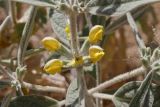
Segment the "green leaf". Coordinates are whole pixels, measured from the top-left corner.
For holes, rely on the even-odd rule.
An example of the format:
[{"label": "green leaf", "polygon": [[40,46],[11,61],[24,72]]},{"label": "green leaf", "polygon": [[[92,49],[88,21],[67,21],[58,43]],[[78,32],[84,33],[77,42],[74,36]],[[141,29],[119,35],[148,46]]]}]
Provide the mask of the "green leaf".
[{"label": "green leaf", "polygon": [[59,40],[66,45],[69,46],[69,42],[67,38],[67,36],[65,30],[67,23],[67,17],[63,14],[65,13],[61,13],[57,11],[55,11],[51,9],[50,12],[50,17],[52,28],[58,37]]},{"label": "green leaf", "polygon": [[160,107],[160,93],[159,89],[160,91],[160,86],[159,85],[154,87],[153,88],[154,98],[154,102],[153,107]]},{"label": "green leaf", "polygon": [[6,87],[11,85],[10,81],[0,80],[0,89],[6,88]]},{"label": "green leaf", "polygon": [[78,87],[77,80],[78,79],[74,79],[71,83],[68,89],[66,97],[66,105],[65,103],[66,107],[80,107],[80,105],[78,103],[78,99],[80,95],[80,91]]},{"label": "green leaf", "polygon": [[126,84],[119,89],[118,90],[114,95],[113,101],[116,107],[152,107],[153,105],[154,98],[151,87],[151,83],[153,74],[154,73],[150,71],[147,76],[142,83],[140,82],[130,82]]},{"label": "green leaf", "polygon": [[138,87],[140,86],[141,82],[134,82],[136,81],[127,83],[118,89],[116,93],[114,95],[113,99],[113,103],[114,103],[116,107],[129,107],[129,103],[137,91]]},{"label": "green leaf", "polygon": [[88,6],[88,12],[90,12],[92,14],[98,15],[109,16],[113,16],[113,17],[122,15],[138,7],[139,7],[149,4],[159,2],[159,0],[110,0],[112,1],[103,0],[100,2],[97,1],[99,0],[94,0],[94,2],[90,3]]},{"label": "green leaf", "polygon": [[155,72],[153,76],[153,80],[156,84],[160,85],[160,71],[156,71],[158,72]]},{"label": "green leaf", "polygon": [[12,0],[12,1],[24,3],[37,6],[48,7],[55,8],[55,4],[54,6],[53,2],[50,1],[52,0]]},{"label": "green leaf", "polygon": [[12,98],[14,94],[13,95],[13,90],[12,92],[6,95],[3,99],[1,105],[1,107],[8,107],[10,103],[11,99]]},{"label": "green leaf", "polygon": [[[147,103],[146,101],[144,104],[144,102],[146,99],[147,97],[148,99],[147,95],[149,91],[150,93],[149,89],[150,90],[151,83],[153,75],[154,74],[150,71],[147,76],[144,80],[141,85],[137,91],[137,92],[134,97],[130,103],[130,106],[128,107],[141,107],[143,104],[143,107],[145,103]],[[148,107],[153,107],[151,106],[153,105],[149,106],[151,104],[148,104]]]},{"label": "green leaf", "polygon": [[131,14],[129,13],[127,13],[127,19],[129,24],[132,29],[132,31],[135,35],[135,38],[139,48],[142,49],[146,48],[145,47],[144,41],[143,40],[139,32],[135,22]]},{"label": "green leaf", "polygon": [[13,99],[12,100],[10,103],[9,107],[60,107],[58,105],[58,101],[54,99],[44,96],[31,95],[29,96],[23,96],[17,97]]},{"label": "green leaf", "polygon": [[[81,84],[82,88],[79,88],[77,83],[77,79],[74,79],[71,83],[68,89],[66,97],[66,107],[95,107],[95,104],[93,100],[86,91],[83,83]],[[81,104],[78,103],[80,102]]]}]

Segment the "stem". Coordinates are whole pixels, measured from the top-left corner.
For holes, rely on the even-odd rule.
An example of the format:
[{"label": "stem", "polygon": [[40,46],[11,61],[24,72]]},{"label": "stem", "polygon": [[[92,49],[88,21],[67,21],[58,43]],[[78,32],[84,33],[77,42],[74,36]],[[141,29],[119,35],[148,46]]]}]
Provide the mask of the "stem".
[{"label": "stem", "polygon": [[[100,77],[101,76],[100,73],[100,68],[99,63],[96,63],[95,67],[96,65],[96,86],[98,86],[99,85],[101,80]],[[101,107],[101,104],[102,100],[98,98],[96,98],[96,107]]]},{"label": "stem", "polygon": [[[69,15],[70,22],[71,34],[71,44],[72,54],[75,59],[79,58],[81,56],[80,54],[79,43],[77,29],[77,14],[72,10]],[[80,95],[78,99],[78,102],[80,106],[81,104],[82,99],[85,99],[85,96],[87,92],[86,82],[85,84],[84,76],[83,67],[81,66],[76,68],[77,76],[77,81],[78,89],[80,90],[79,93],[80,91],[79,95]]]},{"label": "stem", "polygon": [[142,67],[136,69],[132,71],[119,75],[110,80],[106,81],[107,82],[102,83],[96,87],[91,89],[88,91],[90,95],[91,94],[99,91],[103,91],[102,90],[115,84],[129,79],[140,75],[144,74],[145,70],[145,69],[142,65]]},{"label": "stem", "polygon": [[[77,18],[76,14],[72,11],[69,17],[70,21],[71,35],[71,44],[72,54],[74,58],[78,58],[80,56],[79,49],[78,35],[77,32],[77,24],[76,26],[77,22]],[[77,76],[77,82],[78,88],[80,91],[81,94],[82,85],[81,78],[81,67],[77,67],[79,68],[76,68]],[[79,104],[80,105],[82,97],[83,96],[79,96],[78,102]],[[81,95],[80,93],[79,95]]]},{"label": "stem", "polygon": [[69,17],[70,21],[71,35],[72,35],[71,38],[71,46],[72,52],[74,57],[79,57],[80,56],[79,49],[78,35],[77,32],[77,18],[76,13],[72,12]]},{"label": "stem", "polygon": [[0,32],[1,34],[3,30],[9,25],[10,21],[10,16],[7,16],[0,26]]},{"label": "stem", "polygon": [[113,95],[106,94],[100,93],[94,93],[92,96],[95,98],[99,99],[103,100],[101,99],[107,100],[111,100],[112,102]]},{"label": "stem", "polygon": [[33,30],[33,27],[37,11],[37,8],[33,6],[32,7],[31,12],[28,20],[25,25],[22,35],[22,37],[20,41],[20,45],[19,46],[17,59],[18,61],[18,66],[22,67],[23,65],[24,58],[26,49],[27,49],[28,44],[29,40],[29,38]]},{"label": "stem", "polygon": [[[98,93],[96,92],[101,91],[108,87],[109,87],[117,83],[130,79],[137,76],[141,75],[145,73],[145,68],[144,67],[140,67],[140,68],[135,69],[126,73],[119,75],[110,80],[106,81],[107,82],[102,83],[96,87],[88,90],[89,95],[94,95],[94,93]],[[60,101],[62,102],[61,105],[61,106],[64,105],[65,100],[62,100],[64,101]],[[110,98],[112,97],[110,96],[109,96]],[[109,101],[109,98],[108,99]]]},{"label": "stem", "polygon": [[13,24],[13,26],[17,24],[16,15],[16,2],[14,2],[10,0],[8,1],[9,5],[9,15],[11,16],[11,20]]},{"label": "stem", "polygon": [[45,86],[37,85],[25,82],[23,82],[22,86],[30,89],[33,90],[47,92],[53,92],[65,94],[66,93],[66,89],[64,88],[55,87],[51,86]]},{"label": "stem", "polygon": [[[29,40],[29,38],[33,30],[33,27],[37,11],[37,7],[33,6],[32,7],[31,12],[28,20],[25,25],[22,35],[22,37],[20,41],[20,44],[18,50],[17,59],[18,65],[17,70],[16,74],[17,72],[17,78],[20,82],[21,84],[23,80],[23,78],[25,73],[23,72],[26,70],[22,69],[24,70],[20,70],[24,65],[23,66],[24,60],[25,52],[27,48]],[[23,95],[23,93],[20,86],[19,88],[18,86],[18,93],[21,95]]]}]

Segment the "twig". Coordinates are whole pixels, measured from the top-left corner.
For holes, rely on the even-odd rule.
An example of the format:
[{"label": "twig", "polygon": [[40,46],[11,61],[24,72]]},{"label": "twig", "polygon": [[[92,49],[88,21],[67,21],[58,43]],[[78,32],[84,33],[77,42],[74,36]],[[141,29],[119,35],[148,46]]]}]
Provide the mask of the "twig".
[{"label": "twig", "polygon": [[[22,83],[24,75],[25,75],[24,65],[23,66],[24,60],[25,52],[27,48],[29,40],[29,38],[33,30],[34,23],[37,11],[37,7],[33,6],[32,5],[31,12],[29,18],[24,27],[24,29],[22,33],[22,37],[20,41],[20,44],[18,49],[17,60],[18,65],[16,73],[17,73],[17,78],[20,82],[21,83]],[[22,87],[18,87],[18,91],[20,95],[23,95],[23,93],[21,89],[21,88]],[[21,86],[21,84],[19,84],[20,86]]]},{"label": "twig", "polygon": [[102,83],[96,87],[89,90],[88,92],[91,94],[102,90],[115,84],[126,80],[140,75],[144,74],[145,70],[143,67],[139,67],[141,68],[138,68],[132,71],[119,75],[110,80],[106,81],[107,82]]},{"label": "twig", "polygon": [[[113,96],[113,95],[106,94],[100,93],[95,93],[91,95],[95,98],[97,98],[107,100],[112,100]],[[61,100],[63,101],[59,101],[58,105],[61,107],[64,105],[65,105],[65,100]]]},{"label": "twig", "polygon": [[71,36],[71,46],[72,52],[74,57],[79,57],[79,44],[78,40],[77,27],[77,18],[76,13],[71,13],[69,17],[70,21]]},{"label": "twig", "polygon": [[31,12],[29,17],[28,22],[26,22],[22,35],[22,36],[19,47],[18,52],[17,58],[18,62],[18,66],[22,66],[21,67],[23,66],[23,62],[26,49],[28,45],[29,38],[32,32],[35,19],[37,11],[37,7],[32,6]]},{"label": "twig", "polygon": [[[145,73],[145,69],[142,67],[135,69],[131,71],[117,76],[112,79],[107,81],[103,83],[102,83],[96,87],[88,90],[88,92],[91,96],[92,95],[97,92],[100,91],[104,90],[106,88],[111,86],[115,84],[126,80],[137,76],[141,75]],[[60,103],[62,107],[65,103],[65,100],[64,100],[60,102]],[[111,96],[107,96],[107,98],[104,99],[107,99],[108,98],[109,101],[111,98]]]},{"label": "twig", "polygon": [[1,107],[9,107],[10,102],[12,97],[13,97],[14,93],[14,90],[10,90],[12,91],[4,97],[1,104]]},{"label": "twig", "polygon": [[[97,87],[100,83],[101,79],[99,78],[101,77],[100,73],[101,75],[99,63],[97,63],[95,64],[96,70],[96,85]],[[96,98],[96,103],[97,107],[101,107],[101,103],[99,102],[103,101],[98,98]]]},{"label": "twig", "polygon": [[66,93],[66,89],[64,88],[55,87],[51,86],[45,86],[30,84],[32,83],[23,82],[22,87],[25,87],[30,89],[33,90],[47,92],[53,92],[65,94]]},{"label": "twig", "polygon": [[[129,24],[132,29],[133,33],[135,34],[135,38],[139,48],[141,49],[139,50],[146,48],[144,41],[143,42],[142,37],[139,32],[134,20],[130,12],[128,12],[127,14],[126,12],[127,19]],[[141,51],[140,50],[140,52],[141,52]]]},{"label": "twig", "polygon": [[14,26],[15,25],[17,24],[16,13],[16,2],[14,2],[10,0],[8,0],[9,6],[9,15],[11,16],[11,20]]},{"label": "twig", "polygon": [[15,78],[16,77],[12,76],[12,74],[10,74],[6,69],[5,70],[1,64],[0,67],[0,71],[2,71],[2,73],[9,77],[11,80],[15,80]]},{"label": "twig", "polygon": [[3,22],[0,26],[0,33],[2,33],[2,32],[9,24],[11,20],[10,21],[10,16],[7,16]]},{"label": "twig", "polygon": [[91,95],[95,98],[107,100],[112,100],[113,96],[113,95],[106,94],[100,93],[94,93]]}]

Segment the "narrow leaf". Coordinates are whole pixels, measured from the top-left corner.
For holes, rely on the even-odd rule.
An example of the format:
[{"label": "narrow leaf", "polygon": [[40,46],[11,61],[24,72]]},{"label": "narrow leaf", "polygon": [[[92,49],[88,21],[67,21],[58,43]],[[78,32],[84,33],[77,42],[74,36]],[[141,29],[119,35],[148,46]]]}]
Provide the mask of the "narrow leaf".
[{"label": "narrow leaf", "polygon": [[61,13],[57,11],[51,10],[50,11],[50,17],[52,28],[56,34],[58,38],[61,42],[65,44],[65,46],[69,46],[69,42],[67,38],[67,36],[65,30],[67,23],[67,17],[63,14],[65,13]]},{"label": "narrow leaf", "polygon": [[9,106],[10,107],[60,107],[58,105],[58,101],[54,99],[44,96],[31,95],[29,96],[24,96],[16,97],[13,99],[12,100]]},{"label": "narrow leaf", "polygon": [[88,5],[88,12],[91,12],[89,13],[97,15],[112,16],[114,17],[122,15],[138,7],[139,7],[149,4],[159,2],[159,0],[110,0],[112,1],[102,0],[101,2],[98,0],[94,0],[94,2],[91,2],[91,5]]},{"label": "narrow leaf", "polygon": [[136,41],[140,49],[144,49],[145,48],[145,44],[144,43],[139,32],[138,33],[138,29],[133,18],[130,13],[127,13],[127,20],[128,20],[130,27],[131,25],[132,31],[133,31],[135,35]]},{"label": "narrow leaf", "polygon": [[32,5],[38,6],[47,7],[55,8],[55,5],[49,0],[11,0],[13,1],[22,3],[26,3]]},{"label": "narrow leaf", "polygon": [[[146,77],[137,91],[136,95],[134,97],[130,103],[130,106],[128,107],[141,107],[142,104],[143,106],[143,104],[147,97],[146,97],[148,92],[149,92],[151,84],[153,73],[150,71]],[[151,105],[150,107],[152,107]]]}]

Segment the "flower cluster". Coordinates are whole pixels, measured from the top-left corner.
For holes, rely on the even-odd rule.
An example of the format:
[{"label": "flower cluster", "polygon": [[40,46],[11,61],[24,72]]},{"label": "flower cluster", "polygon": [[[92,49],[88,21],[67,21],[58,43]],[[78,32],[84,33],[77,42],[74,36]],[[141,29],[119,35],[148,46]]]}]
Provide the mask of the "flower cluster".
[{"label": "flower cluster", "polygon": [[[81,66],[83,65],[85,61],[84,61],[86,57],[87,57],[90,62],[95,63],[101,59],[104,55],[103,49],[97,45],[95,45],[99,43],[98,42],[102,40],[104,30],[103,27],[104,26],[96,25],[95,26],[91,28],[90,33],[89,31],[88,41],[91,45],[89,49],[89,55],[87,56],[81,56],[74,58],[71,60],[66,64],[63,63],[65,62],[59,59],[53,59],[47,62],[44,67],[44,71],[45,71],[50,74],[54,74],[61,71],[64,66],[66,65],[72,67],[76,67]],[[61,51],[62,49],[62,45],[59,41],[54,38],[50,37],[45,37],[42,41],[42,43],[45,49],[48,49],[46,50],[54,52],[58,51]],[[68,37],[70,37],[71,33],[70,34],[70,29],[69,25],[67,25],[65,30]]]}]

